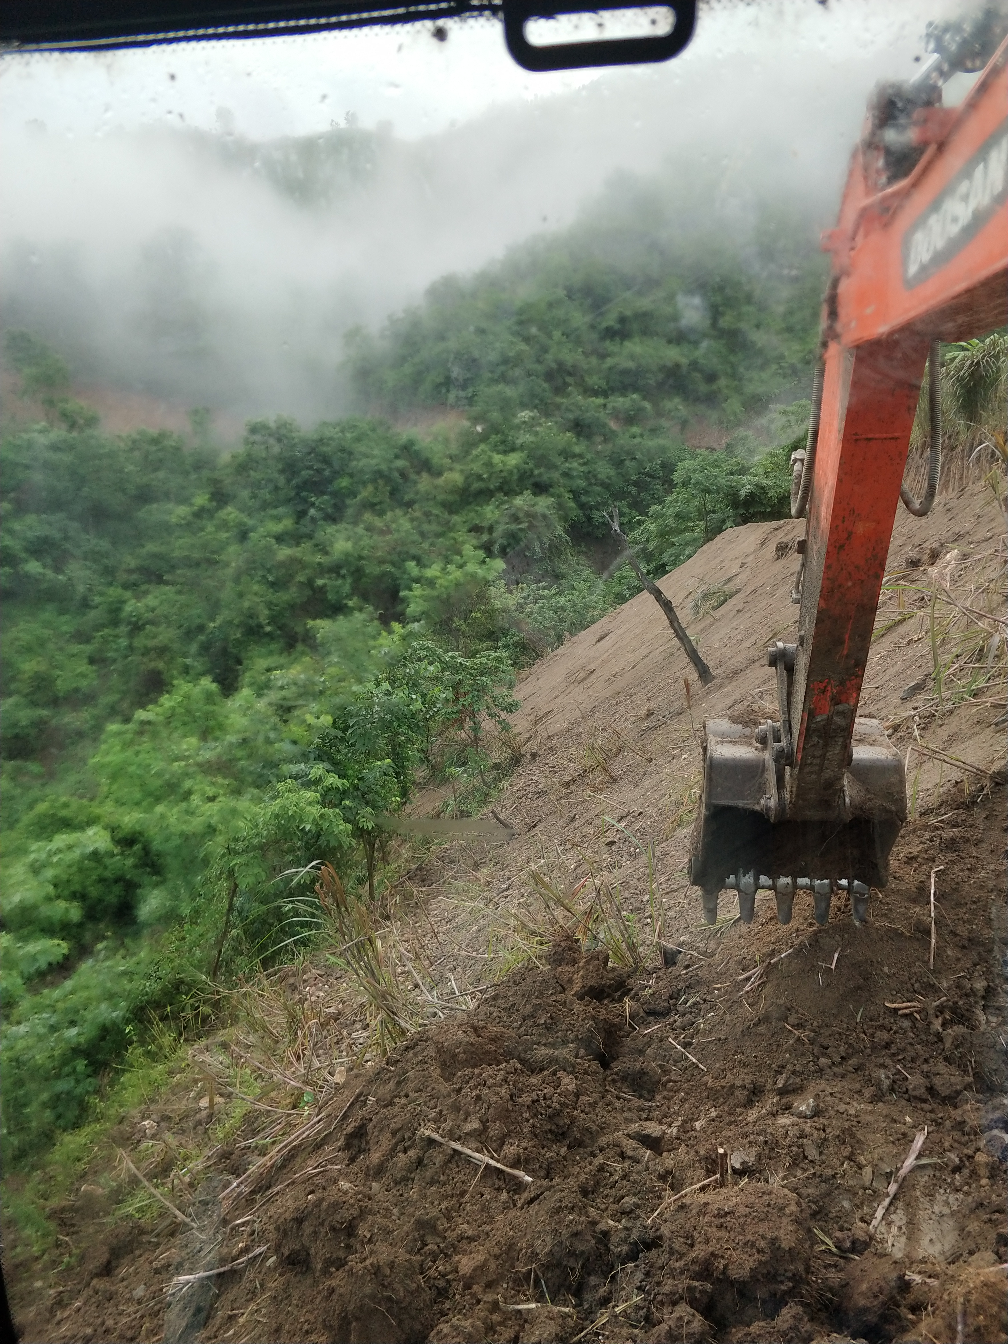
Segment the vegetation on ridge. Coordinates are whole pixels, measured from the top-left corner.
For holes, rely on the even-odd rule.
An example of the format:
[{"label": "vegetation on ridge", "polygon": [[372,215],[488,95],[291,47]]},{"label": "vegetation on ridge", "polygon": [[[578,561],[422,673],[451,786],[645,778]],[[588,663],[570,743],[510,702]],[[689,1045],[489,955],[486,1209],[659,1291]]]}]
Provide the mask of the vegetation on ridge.
[{"label": "vegetation on ridge", "polygon": [[[609,555],[604,510],[617,503],[645,562],[661,573],[732,523],[780,515],[787,505],[789,451],[806,409],[771,409],[804,376],[816,329],[820,259],[794,230],[789,264],[772,228],[759,235],[754,256],[705,250],[661,220],[642,232],[620,214],[549,243],[533,243],[471,280],[440,281],[419,309],[392,321],[381,340],[357,334],[347,355],[364,414],[307,429],[286,418],[248,424],[242,444],[226,455],[211,444],[204,415],[194,414],[192,437],[142,431],[113,438],[70,395],[70,370],[31,333],[7,332],[6,360],[46,419],[3,428],[3,500],[5,861],[3,878],[4,1142],[8,1164],[31,1162],[58,1134],[84,1121],[124,1058],[214,1012],[220,985],[311,946],[324,922],[311,863],[326,861],[353,902],[382,899],[382,818],[405,804],[419,779],[443,780],[452,811],[479,810],[515,757],[506,726],[516,670],[635,591],[630,576],[598,573]],[[456,412],[426,436],[396,428],[393,416],[431,405]],[[728,442],[716,453],[687,446],[696,425]]]}]

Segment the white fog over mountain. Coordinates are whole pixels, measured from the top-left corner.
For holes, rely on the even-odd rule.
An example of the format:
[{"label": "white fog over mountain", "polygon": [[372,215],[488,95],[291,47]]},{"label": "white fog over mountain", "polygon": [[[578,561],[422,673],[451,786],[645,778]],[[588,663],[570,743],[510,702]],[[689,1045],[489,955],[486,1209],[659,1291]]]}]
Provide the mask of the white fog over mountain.
[{"label": "white fog over mountain", "polygon": [[[909,75],[928,13],[919,5],[893,6],[884,23],[865,5],[779,5],[702,10],[692,46],[666,66],[604,72],[578,88],[489,106],[428,134],[410,135],[410,124],[368,121],[352,108],[307,134],[253,138],[244,130],[250,117],[220,102],[210,129],[165,116],[70,134],[61,128],[81,65],[48,68],[51,80],[34,79],[31,98],[16,97],[19,56],[0,57],[5,207],[0,223],[0,298],[5,328],[26,327],[56,346],[79,378],[238,416],[286,413],[307,419],[344,412],[350,405],[340,371],[346,331],[360,324],[375,330],[441,275],[473,272],[535,234],[558,232],[595,207],[601,192],[616,206],[629,179],[649,181],[661,200],[661,229],[689,228],[745,239],[760,201],[773,201],[818,229],[831,224],[870,88],[883,75]],[[442,123],[451,98],[432,81],[429,97]],[[205,48],[173,48],[173,66],[203,59]],[[336,51],[350,39],[337,33],[311,39]],[[129,61],[126,53],[74,60]],[[474,107],[470,77],[461,109]],[[335,80],[331,104],[344,92]]]}]

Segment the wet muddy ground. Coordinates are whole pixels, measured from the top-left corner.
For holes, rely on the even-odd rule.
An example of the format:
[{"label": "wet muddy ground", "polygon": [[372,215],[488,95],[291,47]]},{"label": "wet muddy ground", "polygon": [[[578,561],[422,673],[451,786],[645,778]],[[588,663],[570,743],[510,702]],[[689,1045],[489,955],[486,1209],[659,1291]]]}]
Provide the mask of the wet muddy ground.
[{"label": "wet muddy ground", "polygon": [[[1008,1139],[1005,1056],[1005,798],[1002,784],[990,784],[966,803],[961,785],[906,827],[895,852],[892,883],[860,930],[837,905],[823,928],[797,903],[792,925],[777,925],[769,896],[754,925],[695,932],[673,964],[636,979],[561,939],[542,960],[513,972],[468,1015],[416,1033],[384,1064],[350,1073],[342,1090],[266,1170],[238,1135],[189,1212],[200,1231],[172,1219],[108,1229],[96,1221],[82,1263],[68,1273],[50,1308],[33,1313],[27,1337],[67,1340],[139,1339],[389,1341],[705,1341],[805,1344],[833,1337],[870,1341],[999,1341],[1007,1338],[1005,1176]],[[868,1229],[890,1181],[925,1126],[922,1151],[874,1235]],[[939,865],[934,966],[930,967],[930,871]],[[495,1159],[510,1172],[478,1164],[429,1134]],[[88,1230],[77,1211],[67,1212],[66,1230],[77,1242]],[[184,1273],[205,1275],[171,1297],[163,1290]],[[720,1179],[718,1148],[725,1149],[730,1174]]]}]

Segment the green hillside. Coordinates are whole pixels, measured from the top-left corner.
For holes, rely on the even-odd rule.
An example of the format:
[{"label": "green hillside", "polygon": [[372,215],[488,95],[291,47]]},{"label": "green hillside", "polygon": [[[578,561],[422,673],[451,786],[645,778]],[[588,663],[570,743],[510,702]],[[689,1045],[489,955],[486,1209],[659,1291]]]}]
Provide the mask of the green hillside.
[{"label": "green hillside", "polygon": [[[726,526],[787,511],[788,454],[807,409],[793,399],[809,374],[823,264],[808,230],[764,210],[741,240],[714,245],[698,223],[685,230],[663,194],[625,183],[564,236],[529,243],[473,278],[447,277],[378,335],[355,332],[346,357],[362,414],[308,429],[286,419],[248,424],[241,447],[224,455],[207,439],[206,418],[194,413],[192,436],[142,432],[112,438],[67,393],[69,373],[56,353],[27,333],[7,332],[5,361],[46,414],[45,422],[3,430],[3,845],[4,1155],[16,1169],[93,1113],[119,1068],[211,1016],[227,978],[309,947],[320,923],[311,874],[288,875],[314,860],[332,861],[353,899],[374,900],[382,887],[381,817],[399,808],[422,778],[448,782],[455,812],[482,808],[514,756],[505,725],[516,670],[636,590],[626,572],[600,577],[609,551],[604,511],[617,504],[647,563],[661,573]],[[403,414],[443,407],[446,423],[426,436],[396,428]],[[727,447],[714,453],[689,446],[699,428]]]}]

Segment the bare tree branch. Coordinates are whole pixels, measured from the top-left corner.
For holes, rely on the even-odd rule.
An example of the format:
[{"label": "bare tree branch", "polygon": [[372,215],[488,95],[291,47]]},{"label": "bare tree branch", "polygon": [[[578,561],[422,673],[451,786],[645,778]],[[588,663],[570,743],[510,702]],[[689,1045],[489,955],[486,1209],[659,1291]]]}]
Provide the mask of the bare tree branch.
[{"label": "bare tree branch", "polygon": [[628,539],[621,529],[617,508],[613,506],[611,514],[606,515],[613,532],[625,549],[624,559],[630,564],[644,588],[660,606],[680,644],[692,663],[703,686],[710,685],[714,678],[710,669],[696,648],[679,619],[672,603],[646,574],[639,563]]}]

